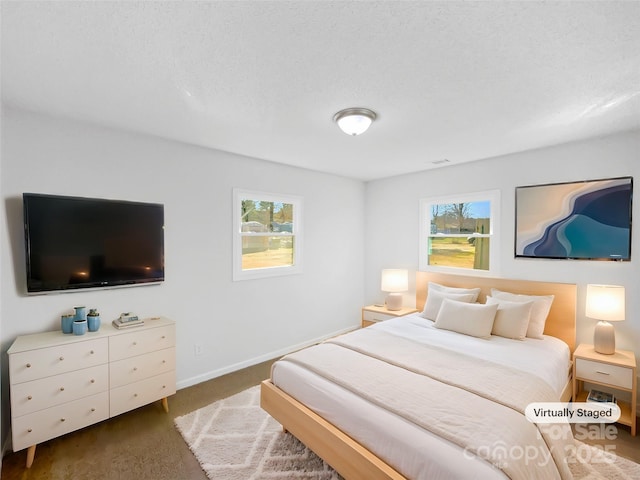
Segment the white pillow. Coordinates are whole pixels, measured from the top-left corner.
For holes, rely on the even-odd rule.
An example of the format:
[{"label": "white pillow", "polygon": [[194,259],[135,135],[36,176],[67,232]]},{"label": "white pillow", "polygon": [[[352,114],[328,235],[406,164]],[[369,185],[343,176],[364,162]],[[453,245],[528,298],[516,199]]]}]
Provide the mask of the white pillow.
[{"label": "white pillow", "polygon": [[546,320],[552,303],[554,299],[554,295],[539,296],[533,295],[514,294],[509,292],[505,292],[492,288],[491,293],[492,296],[499,299],[522,303],[533,301],[526,337],[542,339]]},{"label": "white pillow", "polygon": [[497,304],[498,308],[491,333],[495,335],[513,339],[523,340],[526,336],[532,308],[533,301],[521,303],[499,299],[487,296],[486,304]]},{"label": "white pillow", "polygon": [[428,292],[434,291],[438,291],[443,293],[456,294],[473,294],[475,295],[472,302],[476,302],[479,294],[481,290],[480,288],[466,288],[450,287],[446,286],[436,283],[432,282],[428,282]]},{"label": "white pillow", "polygon": [[429,292],[423,311],[421,316],[430,320],[435,320],[444,299],[450,299],[455,301],[468,303],[473,301],[474,295],[466,293],[468,294],[445,293],[434,290]]},{"label": "white pillow", "polygon": [[434,324],[435,327],[453,331],[467,335],[483,338],[489,338],[491,334],[492,328],[498,307],[497,303],[492,305],[473,303],[466,303],[444,299]]}]

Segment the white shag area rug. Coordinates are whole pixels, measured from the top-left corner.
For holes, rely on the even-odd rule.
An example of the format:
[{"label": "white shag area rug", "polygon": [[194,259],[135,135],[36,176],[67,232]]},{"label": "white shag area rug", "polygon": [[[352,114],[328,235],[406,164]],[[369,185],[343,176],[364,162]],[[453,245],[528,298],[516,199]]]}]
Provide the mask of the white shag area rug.
[{"label": "white shag area rug", "polygon": [[[253,480],[268,479],[339,480],[343,479],[332,468],[289,433],[284,433],[281,426],[260,407],[260,386],[255,386],[228,398],[220,400],[193,412],[175,419],[175,425],[198,460],[208,478],[218,480]],[[572,464],[571,469],[575,480],[635,480],[640,479],[640,465],[577,441],[579,457],[589,459],[590,463]]]},{"label": "white shag area rug", "polygon": [[343,478],[316,455],[290,434],[284,433],[281,425],[260,408],[260,387],[256,386],[228,398],[216,402],[174,420],[175,424],[209,478],[217,480],[299,479],[304,480],[339,480]]}]

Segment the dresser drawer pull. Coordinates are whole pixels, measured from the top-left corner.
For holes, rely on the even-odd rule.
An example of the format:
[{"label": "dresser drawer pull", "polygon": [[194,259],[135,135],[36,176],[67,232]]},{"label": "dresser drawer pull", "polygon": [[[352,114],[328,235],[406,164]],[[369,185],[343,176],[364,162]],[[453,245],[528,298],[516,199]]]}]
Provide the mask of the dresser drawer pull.
[{"label": "dresser drawer pull", "polygon": [[66,389],[64,387],[60,387],[60,391],[64,391]]},{"label": "dresser drawer pull", "polygon": [[91,408],[91,412],[95,412],[97,410],[95,408]]},{"label": "dresser drawer pull", "polygon": [[27,368],[31,368],[31,364],[29,363],[27,363],[26,366]]},{"label": "dresser drawer pull", "polygon": [[26,431],[29,433],[33,432],[32,431],[32,429],[30,428]]},{"label": "dresser drawer pull", "polygon": [[91,349],[90,354],[94,354],[94,350],[92,350]]},{"label": "dresser drawer pull", "polygon": [[137,367],[133,367],[133,371],[137,371],[138,370]]},{"label": "dresser drawer pull", "polygon": [[597,371],[596,372],[596,373],[604,375],[609,375],[611,374],[607,372]]},{"label": "dresser drawer pull", "polygon": [[166,335],[165,337],[164,335],[160,338],[165,339],[166,339]]},{"label": "dresser drawer pull", "polygon": [[136,340],[135,342],[134,340],[133,345],[136,346],[137,344]]},{"label": "dresser drawer pull", "polygon": [[92,384],[95,383],[95,379],[91,379],[90,381]]},{"label": "dresser drawer pull", "polygon": [[64,359],[63,355],[62,357],[61,355],[59,358],[60,361],[63,361]]},{"label": "dresser drawer pull", "polygon": [[60,419],[61,422],[65,422],[66,421],[66,417],[65,419],[64,417]]},{"label": "dresser drawer pull", "polygon": [[33,397],[30,395],[26,398],[29,400],[32,400]]}]

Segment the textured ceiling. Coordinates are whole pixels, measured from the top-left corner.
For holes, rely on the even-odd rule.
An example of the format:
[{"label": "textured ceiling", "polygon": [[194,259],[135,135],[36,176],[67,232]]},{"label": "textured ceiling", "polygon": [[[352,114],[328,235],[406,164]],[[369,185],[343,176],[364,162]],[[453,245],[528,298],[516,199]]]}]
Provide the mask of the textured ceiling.
[{"label": "textured ceiling", "polygon": [[[233,1],[175,2],[70,2],[2,1],[1,6],[2,101],[6,105],[123,129],[365,180],[438,167],[433,162],[449,159],[451,165],[640,127],[640,2],[396,2]],[[345,136],[332,121],[333,114],[342,108],[363,106],[377,111],[378,119],[366,134],[356,137]]]}]

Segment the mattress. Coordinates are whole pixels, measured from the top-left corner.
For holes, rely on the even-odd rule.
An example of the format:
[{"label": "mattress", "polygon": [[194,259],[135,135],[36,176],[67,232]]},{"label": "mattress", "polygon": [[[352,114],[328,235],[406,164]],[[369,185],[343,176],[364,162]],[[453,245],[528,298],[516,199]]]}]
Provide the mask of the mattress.
[{"label": "mattress", "polygon": [[[486,461],[473,455],[466,449],[444,439],[392,412],[354,394],[349,390],[284,357],[273,365],[272,378],[274,384],[349,435],[408,478],[417,479],[432,479],[471,478],[502,479],[507,478],[503,472]],[[376,329],[400,337],[467,355],[486,361],[504,364],[536,376],[548,384],[559,397],[566,384],[570,355],[568,346],[556,338],[513,340],[493,336],[488,339],[481,339],[435,328],[431,322],[417,315],[411,315],[379,323],[367,328]]]}]

